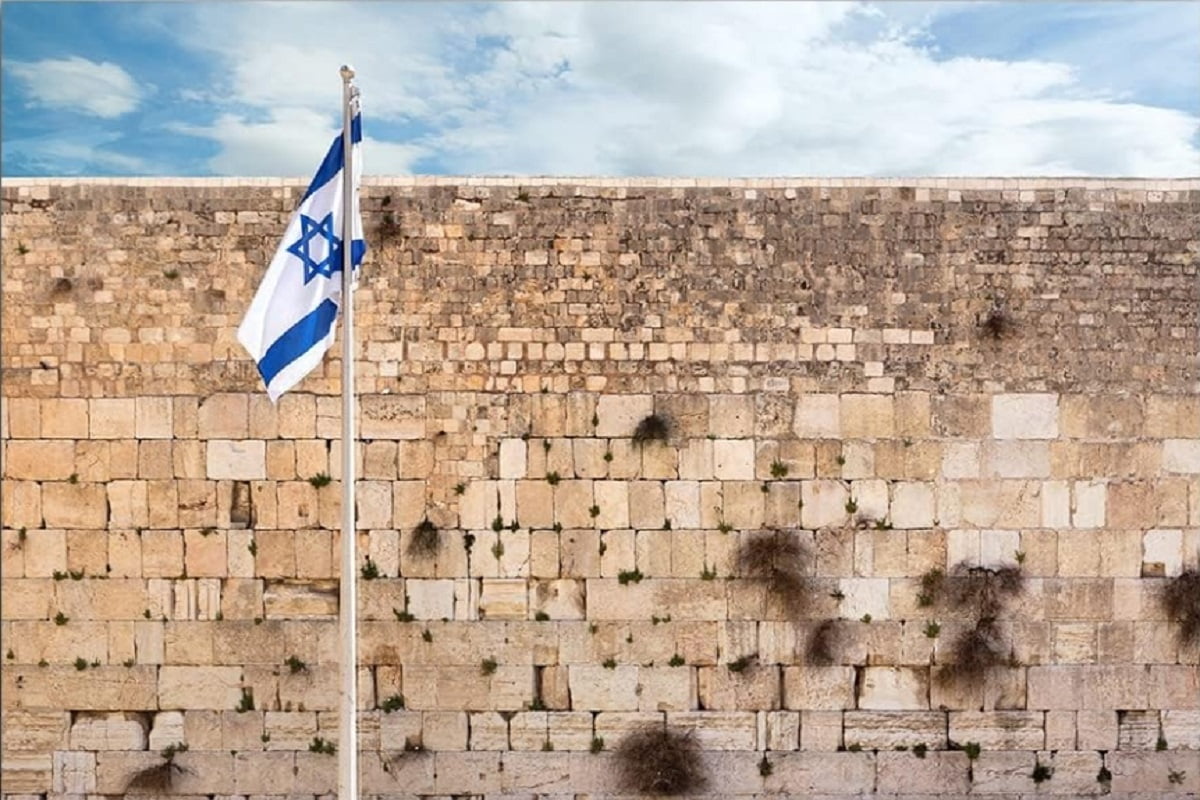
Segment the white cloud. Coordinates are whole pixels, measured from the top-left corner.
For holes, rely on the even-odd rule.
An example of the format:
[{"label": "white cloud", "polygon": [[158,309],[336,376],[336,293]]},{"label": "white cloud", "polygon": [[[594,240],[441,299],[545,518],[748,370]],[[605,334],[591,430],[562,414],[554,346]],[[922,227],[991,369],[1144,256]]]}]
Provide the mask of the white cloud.
[{"label": "white cloud", "polygon": [[[209,166],[215,174],[237,176],[295,176],[312,177],[333,138],[341,129],[330,126],[327,115],[294,108],[275,111],[266,122],[251,122],[232,114],[221,115],[212,125],[203,126],[176,124],[170,127],[174,132],[213,139],[221,146],[220,152],[210,160]],[[364,168],[368,173],[411,173],[411,163],[423,153],[419,146],[376,141],[367,136],[364,141]]]},{"label": "white cloud", "polygon": [[308,171],[298,153],[325,146],[300,139],[335,122],[338,101],[337,67],[345,54],[354,54],[367,115],[417,126],[422,132],[408,145],[368,144],[368,172],[406,171],[423,154],[459,173],[725,175],[1013,175],[1049,174],[1175,176],[1200,173],[1196,113],[1141,104],[1082,81],[1072,63],[1039,59],[940,58],[921,28],[933,7],[853,3],[497,3],[480,9],[456,4],[266,4],[194,6],[185,40],[223,63],[227,80],[220,88],[232,101],[267,112],[272,122],[251,124],[226,116],[207,131],[225,147],[213,166],[222,172]]},{"label": "white cloud", "polygon": [[46,59],[34,62],[11,62],[5,66],[23,85],[31,106],[62,109],[107,118],[115,118],[134,110],[139,103],[144,91],[120,65],[109,62],[94,62],[78,56],[61,59]]}]

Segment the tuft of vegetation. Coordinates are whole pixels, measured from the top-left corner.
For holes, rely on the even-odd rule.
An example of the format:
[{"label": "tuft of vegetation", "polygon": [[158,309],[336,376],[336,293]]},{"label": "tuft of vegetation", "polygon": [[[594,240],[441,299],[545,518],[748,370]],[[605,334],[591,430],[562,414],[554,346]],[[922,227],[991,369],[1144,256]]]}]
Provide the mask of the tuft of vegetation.
[{"label": "tuft of vegetation", "polygon": [[397,693],[386,698],[380,705],[380,709],[387,713],[391,713],[405,708],[405,701],[402,694]]},{"label": "tuft of vegetation", "polygon": [[717,576],[717,572],[715,566],[711,567],[705,565],[700,575],[700,579],[708,581],[714,580]]},{"label": "tuft of vegetation", "polygon": [[170,268],[163,271],[163,276],[170,280],[178,279],[180,274],[178,270]]},{"label": "tuft of vegetation", "polygon": [[88,661],[81,657],[77,657],[74,662],[75,668],[79,671],[83,671],[87,669],[88,665]]},{"label": "tuft of vegetation", "polygon": [[806,662],[813,665],[829,665],[834,664],[840,651],[843,629],[838,620],[829,619],[824,621],[814,630],[809,639],[806,651]]},{"label": "tuft of vegetation", "polygon": [[1103,784],[1110,784],[1113,776],[1110,770],[1105,766],[1101,766],[1096,777],[1097,782]]},{"label": "tuft of vegetation", "polygon": [[367,554],[364,564],[361,568],[361,575],[363,580],[373,580],[379,578],[381,574],[377,565]]},{"label": "tuft of vegetation", "polygon": [[625,737],[616,751],[616,763],[622,791],[657,796],[677,796],[700,791],[707,786],[708,780],[699,749],[692,734],[679,733],[668,728],[651,725],[636,730]]},{"label": "tuft of vegetation", "polygon": [[613,670],[617,665],[616,659],[609,657],[602,662],[602,666],[607,669]]},{"label": "tuft of vegetation", "polygon": [[1167,579],[1160,594],[1160,602],[1169,620],[1177,624],[1177,635],[1180,645],[1187,646],[1200,641],[1200,569],[1192,568],[1175,577]]},{"label": "tuft of vegetation", "polygon": [[302,672],[307,671],[307,667],[306,663],[293,654],[286,659],[284,663],[288,667],[291,674],[296,674]]},{"label": "tuft of vegetation", "polygon": [[1186,777],[1186,771],[1182,770],[1172,770],[1168,772],[1168,782],[1175,785],[1182,784]]},{"label": "tuft of vegetation", "polygon": [[491,526],[493,531],[497,533],[504,529],[504,524],[503,520],[501,516],[497,515],[492,522]]},{"label": "tuft of vegetation", "polygon": [[979,743],[975,742],[967,742],[962,748],[969,760],[977,760],[981,753],[981,747]]},{"label": "tuft of vegetation", "polygon": [[1168,749],[1168,743],[1165,737],[1160,733],[1157,738],[1155,750],[1158,751],[1164,751]]},{"label": "tuft of vegetation", "polygon": [[744,655],[726,665],[729,671],[736,673],[743,673],[755,663],[757,655]]},{"label": "tuft of vegetation", "polygon": [[1040,784],[1048,780],[1052,777],[1054,771],[1052,767],[1038,763],[1034,768],[1031,777],[1035,784]]},{"label": "tuft of vegetation", "polygon": [[772,462],[770,468],[770,472],[773,478],[778,479],[785,478],[788,474],[788,468],[786,464],[778,459]]},{"label": "tuft of vegetation", "polygon": [[537,611],[534,617],[535,621],[549,621],[550,617],[548,613],[544,611]]},{"label": "tuft of vegetation", "polygon": [[857,512],[858,508],[856,501],[850,498],[845,504],[845,511],[849,514],[853,514]]},{"label": "tuft of vegetation", "polygon": [[912,749],[913,754],[919,759],[923,759],[927,756],[928,747],[923,742],[914,746]]},{"label": "tuft of vegetation", "polygon": [[393,608],[393,612],[397,620],[401,622],[412,622],[415,618],[411,613],[406,610],[403,611]]},{"label": "tuft of vegetation", "polygon": [[407,549],[408,554],[415,558],[429,558],[435,556],[439,550],[440,539],[437,527],[426,517],[414,528]]},{"label": "tuft of vegetation", "polygon": [[940,632],[940,625],[935,621],[931,621],[926,624],[924,631],[927,638],[937,638]]},{"label": "tuft of vegetation", "polygon": [[770,594],[777,598],[793,619],[798,617],[808,606],[813,592],[803,567],[809,556],[800,539],[793,533],[782,531],[774,531],[746,537],[739,548],[736,558],[739,571],[745,576],[762,581]]},{"label": "tuft of vegetation", "polygon": [[321,488],[329,485],[332,481],[331,475],[322,472],[316,474],[309,478],[309,483],[315,488]]},{"label": "tuft of vegetation", "polygon": [[325,739],[322,737],[318,736],[314,737],[308,748],[310,752],[332,755],[336,752],[336,745],[331,741]]},{"label": "tuft of vegetation", "polygon": [[765,753],[764,753],[758,765],[759,773],[761,776],[766,777],[770,776],[773,772],[773,766]]},{"label": "tuft of vegetation", "polygon": [[187,751],[188,747],[185,743],[175,743],[163,749],[160,754],[162,762],[138,771],[131,776],[125,788],[125,794],[164,794],[172,791],[175,777],[191,771],[175,763],[175,758],[179,753]]},{"label": "tuft of vegetation", "polygon": [[593,519],[599,516],[601,510],[598,505],[592,505],[589,509],[589,514]]},{"label": "tuft of vegetation", "polygon": [[866,624],[870,624],[872,622],[872,618],[871,614],[867,613],[860,618],[860,621]]},{"label": "tuft of vegetation", "polygon": [[546,480],[551,486],[555,486],[560,482],[561,478],[557,471],[551,471],[546,474]]},{"label": "tuft of vegetation", "polygon": [[726,534],[733,530],[733,526],[726,521],[722,520],[718,525],[718,529],[721,533]]},{"label": "tuft of vegetation", "polygon": [[236,711],[240,713],[251,711],[255,709],[253,694],[253,689],[244,686],[241,690],[241,696]]},{"label": "tuft of vegetation", "polygon": [[481,661],[481,674],[487,676],[494,674],[497,670],[498,664],[495,658],[490,657]]},{"label": "tuft of vegetation", "polygon": [[942,603],[958,612],[965,613],[973,624],[954,638],[948,651],[949,661],[939,675],[942,681],[952,683],[981,681],[991,668],[1014,662],[1012,648],[1006,643],[998,622],[1009,601],[1023,590],[1024,577],[1017,566],[1010,565],[997,568],[971,567],[960,564],[947,575],[938,570],[929,571],[921,578],[922,590],[917,602],[927,605]]},{"label": "tuft of vegetation", "polygon": [[652,413],[641,420],[637,425],[632,435],[633,441],[642,444],[652,441],[659,441],[666,442],[670,434],[670,422],[663,416]]},{"label": "tuft of vegetation", "polygon": [[60,611],[55,614],[54,620],[55,624],[59,626],[65,626],[70,619]]},{"label": "tuft of vegetation", "polygon": [[461,482],[454,486],[453,490],[455,494],[460,496],[464,494],[466,489],[466,484]]},{"label": "tuft of vegetation", "polygon": [[999,340],[1008,336],[1015,332],[1015,318],[997,301],[983,316],[979,324],[981,329],[985,335],[990,337],[994,340]]},{"label": "tuft of vegetation", "polygon": [[498,560],[502,557],[505,551],[503,543],[498,541],[492,546],[491,551],[494,557]]},{"label": "tuft of vegetation", "polygon": [[644,576],[637,568],[633,570],[621,570],[618,574],[618,580],[621,585],[625,585],[631,582],[636,583],[640,582]]},{"label": "tuft of vegetation", "polygon": [[431,643],[433,640],[433,634],[427,627],[422,633],[422,640],[427,643]]},{"label": "tuft of vegetation", "polygon": [[677,667],[682,666],[686,663],[684,658],[680,654],[676,653],[672,657],[667,664],[672,667]]},{"label": "tuft of vegetation", "polygon": [[601,752],[604,748],[604,738],[597,736],[592,738],[589,749],[592,754]]}]

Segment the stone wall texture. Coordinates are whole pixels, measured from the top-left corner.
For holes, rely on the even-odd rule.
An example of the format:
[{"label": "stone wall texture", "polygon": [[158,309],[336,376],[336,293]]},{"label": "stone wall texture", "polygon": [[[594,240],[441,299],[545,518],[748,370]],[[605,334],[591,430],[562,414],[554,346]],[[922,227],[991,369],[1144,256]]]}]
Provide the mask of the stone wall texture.
[{"label": "stone wall texture", "polygon": [[[361,788],[370,797],[600,798],[631,795],[618,779],[621,741],[647,723],[692,733],[711,797],[1195,797],[1200,790],[1200,648],[1164,610],[1159,593],[1200,556],[1200,181],[997,180],[811,181],[376,179],[363,188],[369,250],[358,295]],[[303,187],[292,180],[89,181],[6,181],[3,190],[2,778],[6,798],[119,795],[170,746],[185,743],[165,793],[200,798],[314,797],[335,791],[337,761],[320,746],[336,740],[341,351],[272,407],[234,332]],[[986,614],[938,589],[935,572],[975,568],[975,584],[1007,566],[1020,574],[1020,589]],[[757,573],[736,555],[772,529],[801,550],[796,567]],[[960,638],[990,616],[979,645],[1005,654],[978,679],[962,680]],[[668,421],[667,441],[635,441],[634,432],[649,415]]]}]

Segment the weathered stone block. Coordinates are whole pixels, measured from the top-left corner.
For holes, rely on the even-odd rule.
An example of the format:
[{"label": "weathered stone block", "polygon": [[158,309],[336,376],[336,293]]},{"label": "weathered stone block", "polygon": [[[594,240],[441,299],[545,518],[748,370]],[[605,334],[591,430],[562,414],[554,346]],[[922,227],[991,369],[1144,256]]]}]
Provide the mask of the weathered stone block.
[{"label": "weathered stone block", "polygon": [[992,436],[997,439],[1053,439],[1058,437],[1059,397],[1055,394],[1001,394],[992,397]]},{"label": "weathered stone block", "polygon": [[929,675],[927,670],[921,669],[886,667],[868,667],[864,669],[858,704],[860,709],[877,710],[888,710],[923,709],[928,708],[928,693]]}]

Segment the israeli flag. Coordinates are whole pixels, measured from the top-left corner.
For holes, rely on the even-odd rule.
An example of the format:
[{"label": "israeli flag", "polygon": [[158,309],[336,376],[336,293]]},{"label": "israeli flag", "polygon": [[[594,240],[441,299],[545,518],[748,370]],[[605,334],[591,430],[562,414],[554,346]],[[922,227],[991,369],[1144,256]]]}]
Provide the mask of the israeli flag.
[{"label": "israeli flag", "polygon": [[[301,381],[322,359],[335,338],[335,322],[341,301],[343,260],[342,239],[344,147],[342,135],[336,137],[288,225],[282,241],[237,332],[238,340],[255,360],[272,403]],[[351,258],[355,276],[366,250],[359,210],[359,187],[361,179],[361,113],[355,113],[351,122],[352,216]]]}]

